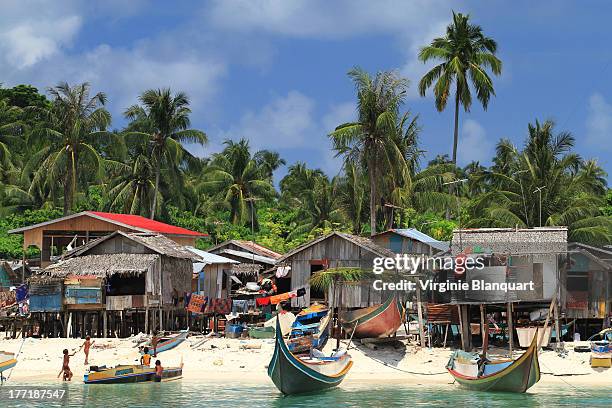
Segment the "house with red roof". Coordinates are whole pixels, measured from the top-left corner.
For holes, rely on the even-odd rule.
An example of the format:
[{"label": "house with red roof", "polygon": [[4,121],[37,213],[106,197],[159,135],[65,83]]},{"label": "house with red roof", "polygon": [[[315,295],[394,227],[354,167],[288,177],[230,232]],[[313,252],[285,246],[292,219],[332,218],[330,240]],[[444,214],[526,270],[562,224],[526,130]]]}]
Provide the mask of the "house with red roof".
[{"label": "house with red roof", "polygon": [[52,255],[60,255],[63,250],[67,248],[72,249],[87,243],[91,240],[104,236],[116,231],[131,233],[153,233],[163,235],[181,245],[194,246],[197,239],[204,238],[207,234],[190,230],[143,217],[138,215],[110,213],[95,211],[84,211],[26,227],[10,230],[9,233],[15,234],[19,233],[24,235],[23,247],[26,249],[31,246],[37,247],[41,252],[40,262],[42,267],[50,264]]}]

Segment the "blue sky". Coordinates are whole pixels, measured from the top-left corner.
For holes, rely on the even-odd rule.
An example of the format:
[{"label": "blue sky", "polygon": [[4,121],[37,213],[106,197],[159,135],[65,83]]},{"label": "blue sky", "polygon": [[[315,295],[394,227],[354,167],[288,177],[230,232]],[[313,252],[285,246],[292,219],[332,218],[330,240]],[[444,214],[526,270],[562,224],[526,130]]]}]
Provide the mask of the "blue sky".
[{"label": "blue sky", "polygon": [[109,0],[101,2],[5,0],[0,21],[0,81],[6,86],[29,82],[42,89],[63,80],[73,83],[88,81],[108,95],[115,128],[126,123],[121,114],[145,88],[169,87],[189,93],[193,106],[192,124],[208,133],[211,145],[192,149],[202,156],[219,150],[223,139],[247,137],[255,148],[277,149],[290,164],[299,159],[335,175],[341,163],[335,158],[326,134],[338,124],[351,120],[355,114],[354,89],[345,72],[357,64],[373,73],[379,70],[396,70],[413,82],[405,108],[420,116],[422,146],[428,157],[451,152],[453,109],[437,113],[431,95],[421,99],[415,91],[417,82],[428,67],[415,59],[419,48],[444,31],[453,10],[471,14],[473,22],[481,25],[486,34],[498,40],[500,58],[504,64],[502,75],[494,80],[497,93],[486,112],[476,104],[468,114],[461,112],[459,160],[461,165],[476,159],[487,165],[501,136],[521,145],[529,122],[551,118],[557,122],[557,129],[571,131],[577,139],[577,151],[585,157],[596,158],[608,172],[612,172],[612,61],[607,32],[612,6],[609,2],[531,1],[334,1],[306,0],[194,1],[158,2]]}]

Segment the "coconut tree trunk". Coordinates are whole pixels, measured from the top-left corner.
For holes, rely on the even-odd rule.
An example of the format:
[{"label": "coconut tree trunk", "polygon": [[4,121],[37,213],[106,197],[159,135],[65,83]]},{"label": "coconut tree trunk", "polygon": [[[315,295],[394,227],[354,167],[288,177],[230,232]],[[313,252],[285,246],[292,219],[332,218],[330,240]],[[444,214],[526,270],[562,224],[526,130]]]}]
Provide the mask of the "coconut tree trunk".
[{"label": "coconut tree trunk", "polygon": [[72,182],[71,174],[72,168],[69,162],[66,169],[66,174],[64,182],[64,186],[63,209],[63,215],[70,215],[70,193]]},{"label": "coconut tree trunk", "polygon": [[457,159],[458,137],[458,132],[459,110],[459,89],[456,90],[455,105],[454,128],[453,153],[452,151],[452,163],[456,165]]},{"label": "coconut tree trunk", "polygon": [[156,208],[157,202],[157,198],[159,187],[160,176],[161,166],[161,160],[158,159],[156,164],[155,175],[155,184],[153,194],[152,204],[150,214],[150,219],[154,219],[155,217]]},{"label": "coconut tree trunk", "polygon": [[376,234],[376,180],[374,157],[370,154],[368,161],[368,168],[370,187],[370,198],[369,202],[370,210],[370,222],[371,236]]}]

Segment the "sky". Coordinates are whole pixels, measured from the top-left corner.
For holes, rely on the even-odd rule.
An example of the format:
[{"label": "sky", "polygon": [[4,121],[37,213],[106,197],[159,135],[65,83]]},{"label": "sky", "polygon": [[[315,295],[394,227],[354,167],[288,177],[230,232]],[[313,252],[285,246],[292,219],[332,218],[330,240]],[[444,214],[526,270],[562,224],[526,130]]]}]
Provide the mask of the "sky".
[{"label": "sky", "polygon": [[[432,65],[417,60],[418,49],[443,33],[453,10],[470,14],[472,21],[498,42],[498,57],[504,62],[502,75],[493,79],[496,92],[486,112],[475,102],[470,112],[460,112],[459,165],[476,160],[487,166],[495,155],[495,146],[500,138],[508,138],[520,147],[525,141],[528,123],[552,118],[559,129],[571,132],[576,137],[576,150],[585,158],[596,158],[608,173],[612,172],[612,53],[609,44],[609,17],[612,13],[612,2],[541,1],[391,0],[288,0],[150,1],[141,0],[67,1],[3,0],[0,18],[0,82],[6,87],[28,82],[42,90],[63,80],[71,84],[90,82],[94,91],[104,91],[109,99],[108,105],[116,129],[126,124],[123,112],[145,89],[166,87],[189,94],[192,107],[192,126],[205,131],[211,141],[206,147],[190,146],[191,152],[204,157],[221,150],[224,139],[249,138],[252,148],[278,150],[289,165],[301,160],[332,175],[339,173],[342,161],[334,156],[327,134],[339,124],[356,119],[355,89],[346,73],[356,65],[372,73],[393,69],[411,81],[404,109],[419,116],[421,148],[426,151],[423,163],[439,154],[452,153],[453,107],[437,112],[431,92],[421,98],[416,90],[419,79]],[[277,178],[286,173],[286,167],[278,171]]]}]

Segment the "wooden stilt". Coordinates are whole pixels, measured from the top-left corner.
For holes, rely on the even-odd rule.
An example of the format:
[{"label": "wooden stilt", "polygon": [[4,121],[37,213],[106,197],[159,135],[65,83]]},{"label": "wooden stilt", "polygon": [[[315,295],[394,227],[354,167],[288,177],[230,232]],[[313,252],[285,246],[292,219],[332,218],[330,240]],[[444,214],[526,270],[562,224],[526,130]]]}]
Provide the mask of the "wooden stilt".
[{"label": "wooden stilt", "polygon": [[488,347],[488,323],[486,319],[486,308],[484,304],[480,304],[481,331],[482,343],[482,355],[486,357],[486,355]]},{"label": "wooden stilt", "polygon": [[145,309],[145,328],[144,330],[145,334],[149,334],[149,310],[147,306]]},{"label": "wooden stilt", "polygon": [[103,335],[102,337],[104,338],[108,337],[108,319],[107,312],[108,311],[104,310],[102,315],[103,317]]},{"label": "wooden stilt", "polygon": [[459,305],[460,326],[461,330],[462,348],[465,351],[471,351],[472,347],[471,337],[470,316],[470,312],[469,305]]},{"label": "wooden stilt", "polygon": [[513,354],[513,337],[514,333],[513,324],[513,307],[511,302],[509,302],[508,301],[506,310],[507,316],[507,327],[509,339],[509,350],[510,358],[512,358]]},{"label": "wooden stilt", "polygon": [[444,337],[443,344],[443,348],[447,347],[446,346],[447,339],[449,327],[450,325],[448,322],[446,325]]},{"label": "wooden stilt", "polygon": [[421,295],[420,286],[417,282],[416,288],[417,306],[417,313],[419,321],[418,323],[419,325],[419,329],[420,341],[421,347],[425,348],[426,347],[426,343],[424,327],[423,318],[422,308]]},{"label": "wooden stilt", "polygon": [[558,302],[555,302],[553,311],[554,315],[555,323],[556,341],[555,345],[556,349],[558,349],[563,346],[561,340],[561,336],[559,316]]}]

